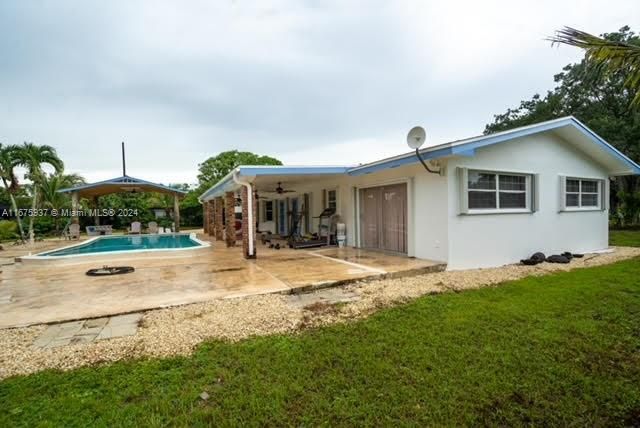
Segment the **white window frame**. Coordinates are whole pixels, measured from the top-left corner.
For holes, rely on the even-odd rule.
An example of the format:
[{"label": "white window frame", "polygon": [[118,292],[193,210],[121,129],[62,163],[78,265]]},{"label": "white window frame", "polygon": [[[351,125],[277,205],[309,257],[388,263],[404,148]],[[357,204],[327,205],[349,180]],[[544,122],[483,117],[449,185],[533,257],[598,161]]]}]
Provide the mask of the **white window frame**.
[{"label": "white window frame", "polygon": [[329,208],[330,207],[330,203],[329,196],[330,192],[334,192],[335,194],[335,207],[336,213],[338,213],[339,203],[339,201],[338,188],[328,188],[330,189],[325,189],[325,208]]},{"label": "white window frame", "polygon": [[[536,209],[536,204],[534,200],[534,188],[536,175],[532,173],[515,172],[500,170],[490,170],[474,168],[459,168],[460,190],[460,213],[466,215],[497,214],[504,214],[533,213]],[[525,200],[526,204],[524,208],[499,208],[500,201],[499,196],[500,193],[522,193],[522,191],[499,190],[499,175],[520,176],[525,178]],[[469,191],[492,192],[496,193],[496,208],[469,208]],[[496,189],[468,189],[468,176],[469,172],[488,174],[492,174],[496,176]]]},{"label": "white window frame", "polygon": [[[275,204],[274,200],[267,200],[263,201],[264,205],[263,206],[263,222],[271,222],[275,221]],[[267,208],[267,204],[271,204],[271,220],[267,219],[267,214],[268,210]]]},{"label": "white window frame", "polygon": [[[598,211],[603,210],[605,206],[604,202],[605,188],[605,180],[598,178],[583,177],[569,176],[561,176],[561,211],[570,212]],[[597,182],[597,205],[582,206],[582,194],[595,194],[592,192],[582,192],[583,181]],[[575,180],[579,182],[579,188],[578,192],[567,192],[567,180]],[[578,196],[578,206],[567,206],[567,194],[574,194]]]}]

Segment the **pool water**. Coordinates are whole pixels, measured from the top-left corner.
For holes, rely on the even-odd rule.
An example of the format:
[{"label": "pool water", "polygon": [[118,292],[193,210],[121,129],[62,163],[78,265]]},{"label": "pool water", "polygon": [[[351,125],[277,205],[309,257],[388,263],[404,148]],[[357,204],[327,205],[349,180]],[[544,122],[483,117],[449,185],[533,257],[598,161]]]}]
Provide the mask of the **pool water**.
[{"label": "pool water", "polygon": [[186,234],[169,234],[167,235],[139,235],[117,236],[103,236],[84,244],[43,253],[39,256],[64,256],[90,254],[110,252],[168,249],[176,249],[198,247],[203,246]]}]

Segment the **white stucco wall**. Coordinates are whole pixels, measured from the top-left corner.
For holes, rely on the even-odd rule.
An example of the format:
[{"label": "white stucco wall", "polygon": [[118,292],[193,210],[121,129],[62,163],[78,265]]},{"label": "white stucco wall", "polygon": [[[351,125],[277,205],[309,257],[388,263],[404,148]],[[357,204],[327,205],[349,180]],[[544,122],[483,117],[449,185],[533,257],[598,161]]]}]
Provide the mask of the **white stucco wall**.
[{"label": "white stucco wall", "polygon": [[[447,169],[449,197],[448,206],[448,269],[458,269],[497,266],[516,262],[539,250],[548,255],[569,251],[578,253],[607,248],[608,244],[608,212],[604,210],[577,212],[560,212],[560,175],[587,178],[608,179],[607,172],[599,165],[568,144],[551,134],[539,134],[477,150],[475,157],[457,157],[449,160]],[[539,210],[535,213],[459,215],[460,190],[456,167],[539,174]]]},{"label": "white stucco wall", "polygon": [[[316,217],[323,208],[323,189],[338,189],[338,213],[347,226],[347,246],[359,246],[356,192],[362,188],[405,182],[408,190],[408,256],[447,262],[449,269],[459,269],[498,266],[516,262],[539,250],[548,255],[566,251],[584,252],[602,249],[608,247],[608,212],[604,210],[560,212],[560,175],[608,180],[606,169],[558,137],[548,133],[522,138],[477,150],[474,157],[457,157],[446,159],[446,176],[427,173],[419,163],[359,176],[335,176],[320,180],[302,180],[293,186],[298,193],[282,195],[288,197],[310,193],[310,214]],[[459,210],[460,188],[457,172],[458,167],[474,169],[538,174],[538,210],[532,213],[504,214],[473,214],[461,215]],[[274,229],[274,223],[260,223],[260,230]],[[311,232],[317,231],[317,219],[311,219]]]}]

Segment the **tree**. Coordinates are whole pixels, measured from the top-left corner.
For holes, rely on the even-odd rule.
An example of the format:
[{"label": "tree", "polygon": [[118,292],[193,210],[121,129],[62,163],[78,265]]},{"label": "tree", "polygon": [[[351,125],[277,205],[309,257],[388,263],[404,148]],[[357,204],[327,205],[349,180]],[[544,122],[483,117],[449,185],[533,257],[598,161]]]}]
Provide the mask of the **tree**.
[{"label": "tree", "polygon": [[[628,68],[603,73],[586,55],[581,62],[565,66],[561,72],[555,76],[556,87],[544,96],[536,94],[529,100],[522,101],[518,107],[494,116],[494,121],[485,127],[485,134],[506,130],[564,116],[573,115],[636,162],[640,162],[640,109],[629,108],[637,94],[626,86],[630,72]],[[612,185],[612,212],[620,216],[615,218],[626,225],[640,222],[640,180],[636,177],[620,177]],[[640,45],[640,38],[626,26],[615,32],[602,35],[602,39],[632,45]]]},{"label": "tree", "polygon": [[566,27],[557,32],[556,36],[549,38],[554,44],[565,44],[585,49],[585,60],[593,66],[595,70],[605,74],[613,74],[623,71],[626,75],[624,86],[635,93],[633,103],[636,107],[640,106],[640,43],[636,40],[616,40],[604,37],[598,37],[570,27]]},{"label": "tree", "polygon": [[199,173],[198,177],[199,183],[199,190],[205,191],[207,187],[212,186],[236,167],[240,165],[282,165],[282,162],[272,157],[259,155],[249,152],[240,152],[236,150],[222,152],[215,157],[210,157],[202,163],[198,165],[199,169]]},{"label": "tree", "polygon": [[[62,189],[73,187],[77,185],[86,183],[84,178],[76,174],[67,174],[57,173],[48,175],[44,173],[42,181],[38,185],[38,189],[40,196],[41,203],[44,208],[55,209],[66,207],[70,204],[70,199],[68,195],[58,191]],[[55,216],[53,220],[55,227],[55,231],[59,232],[59,217]]]},{"label": "tree", "polygon": [[15,197],[19,185],[17,177],[14,170],[19,163],[17,156],[16,157],[18,146],[12,145],[4,146],[0,143],[0,177],[5,188],[9,196],[19,229],[20,237],[23,241],[25,240],[24,231],[20,216],[19,215],[17,203]]},{"label": "tree", "polygon": [[27,169],[27,174],[24,176],[33,183],[32,190],[32,202],[31,206],[32,210],[29,221],[29,240],[32,245],[34,242],[34,231],[33,227],[36,207],[38,200],[38,190],[44,180],[45,174],[42,167],[45,163],[53,167],[57,173],[61,173],[64,169],[64,165],[62,161],[58,156],[56,151],[53,147],[46,145],[38,145],[26,142],[16,148],[16,157],[17,163]]}]

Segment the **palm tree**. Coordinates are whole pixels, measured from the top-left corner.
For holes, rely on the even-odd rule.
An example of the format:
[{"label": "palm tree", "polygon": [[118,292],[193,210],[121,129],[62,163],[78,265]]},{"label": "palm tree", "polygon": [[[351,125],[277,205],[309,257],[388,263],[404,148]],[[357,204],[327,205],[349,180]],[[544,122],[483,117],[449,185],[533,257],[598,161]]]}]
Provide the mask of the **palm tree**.
[{"label": "palm tree", "polygon": [[[43,207],[51,209],[59,209],[68,205],[69,201],[69,197],[65,194],[59,192],[60,189],[72,187],[80,184],[84,184],[85,180],[82,176],[75,174],[45,174],[41,183],[39,183],[39,188],[40,200]],[[55,229],[57,233],[59,229],[59,217],[54,217]]]},{"label": "palm tree", "polygon": [[13,211],[14,211],[18,225],[21,239],[24,243],[25,237],[22,222],[18,211],[18,207],[16,202],[15,195],[19,187],[18,179],[15,173],[14,169],[19,163],[16,155],[17,145],[10,145],[4,146],[0,143],[0,177],[4,186],[8,193],[11,201]]},{"label": "palm tree", "polygon": [[581,48],[585,50],[585,58],[587,62],[594,66],[596,71],[607,74],[624,71],[627,76],[624,83],[625,87],[636,94],[631,104],[636,107],[640,107],[640,44],[635,42],[630,43],[603,38],[569,27],[565,27],[557,32],[555,36],[548,39],[554,44],[564,44]]},{"label": "palm tree", "polygon": [[64,166],[62,161],[58,156],[56,151],[53,147],[46,145],[38,145],[26,142],[16,148],[16,156],[18,164],[25,167],[27,170],[25,177],[32,181],[32,210],[29,222],[29,240],[32,245],[34,242],[34,231],[33,226],[38,197],[38,190],[45,177],[45,174],[42,168],[43,164],[48,164],[52,166],[57,173],[62,173]]}]

